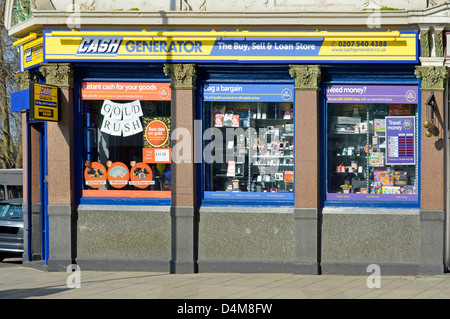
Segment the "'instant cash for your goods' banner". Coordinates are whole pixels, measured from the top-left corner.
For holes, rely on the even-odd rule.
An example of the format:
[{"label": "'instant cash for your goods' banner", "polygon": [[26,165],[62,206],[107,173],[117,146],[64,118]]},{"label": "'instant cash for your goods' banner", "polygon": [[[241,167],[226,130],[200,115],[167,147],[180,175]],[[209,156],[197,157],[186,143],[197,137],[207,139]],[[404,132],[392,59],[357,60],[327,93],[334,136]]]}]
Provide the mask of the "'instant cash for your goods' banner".
[{"label": "'instant cash for your goods' banner", "polygon": [[[144,130],[140,118],[143,114],[141,102],[146,100],[155,101],[171,100],[171,91],[169,83],[151,82],[88,82],[82,82],[81,94],[83,100],[99,100],[103,101],[100,112],[103,116],[103,119],[100,130],[107,134],[115,136],[129,136],[137,134]],[[121,102],[130,100],[133,102]]]},{"label": "'instant cash for your goods' banner", "polygon": [[83,100],[151,100],[149,101],[171,100],[171,94],[170,83],[158,82],[101,82],[86,81],[82,83],[82,87],[81,92]]},{"label": "'instant cash for your goods' banner", "polygon": [[365,37],[346,37],[344,32],[342,37],[241,37],[237,38],[225,37],[152,37],[138,36],[134,37],[118,36],[57,36],[45,31],[45,58],[46,62],[67,61],[106,61],[111,60],[124,62],[129,61],[189,62],[206,61],[233,62],[252,62],[263,61],[267,63],[321,61],[348,62],[416,62],[418,58],[417,41],[417,33],[401,33],[399,37],[370,37],[370,33]]}]

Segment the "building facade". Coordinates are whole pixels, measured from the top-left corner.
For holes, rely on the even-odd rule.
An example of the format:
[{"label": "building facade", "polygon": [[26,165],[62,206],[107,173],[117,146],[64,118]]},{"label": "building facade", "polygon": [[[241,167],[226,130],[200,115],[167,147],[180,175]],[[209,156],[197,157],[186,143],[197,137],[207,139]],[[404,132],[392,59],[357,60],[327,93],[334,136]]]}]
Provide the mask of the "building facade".
[{"label": "building facade", "polygon": [[437,274],[446,272],[449,264],[448,203],[448,48],[450,4],[444,1],[355,1],[329,0],[312,4],[306,1],[166,1],[91,1],[9,0],[4,21],[21,55],[21,71],[16,75],[22,89],[12,96],[13,110],[22,112],[23,123],[25,210],[28,231],[24,263],[31,265],[44,262],[48,270],[62,270],[75,263],[85,270],[141,270],[180,273],[207,272],[264,272],[366,274],[368,265],[378,263],[383,274]]}]

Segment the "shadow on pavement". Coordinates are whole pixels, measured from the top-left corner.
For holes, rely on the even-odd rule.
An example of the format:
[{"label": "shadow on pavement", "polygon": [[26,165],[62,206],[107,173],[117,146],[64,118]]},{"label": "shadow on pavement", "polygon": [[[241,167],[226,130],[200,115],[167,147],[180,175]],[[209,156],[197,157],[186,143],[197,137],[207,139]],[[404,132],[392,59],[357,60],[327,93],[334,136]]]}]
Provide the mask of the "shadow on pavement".
[{"label": "shadow on pavement", "polygon": [[1,262],[4,264],[22,264],[22,258],[6,258]]},{"label": "shadow on pavement", "polygon": [[33,297],[41,297],[59,293],[69,290],[69,288],[60,288],[46,287],[41,288],[18,289],[12,289],[0,291],[0,299],[21,299]]}]

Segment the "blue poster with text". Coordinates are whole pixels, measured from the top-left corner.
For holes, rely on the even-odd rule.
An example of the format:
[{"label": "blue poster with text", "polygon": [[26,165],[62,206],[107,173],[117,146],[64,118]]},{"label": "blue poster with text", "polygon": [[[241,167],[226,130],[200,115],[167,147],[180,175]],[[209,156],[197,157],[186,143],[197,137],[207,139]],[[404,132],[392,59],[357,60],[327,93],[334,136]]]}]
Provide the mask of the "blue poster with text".
[{"label": "blue poster with text", "polygon": [[294,102],[294,88],[293,84],[263,84],[265,85],[257,84],[222,84],[224,83],[216,84],[209,83],[203,85],[203,93],[204,101],[219,101],[240,102],[238,101],[247,102]]}]

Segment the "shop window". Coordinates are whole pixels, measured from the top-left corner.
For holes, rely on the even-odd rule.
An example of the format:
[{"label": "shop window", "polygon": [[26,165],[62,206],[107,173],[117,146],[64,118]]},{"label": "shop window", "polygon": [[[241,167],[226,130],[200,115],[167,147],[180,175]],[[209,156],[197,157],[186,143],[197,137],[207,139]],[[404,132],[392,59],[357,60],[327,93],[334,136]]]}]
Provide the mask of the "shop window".
[{"label": "shop window", "polygon": [[403,202],[417,203],[419,186],[418,173],[418,90],[416,86],[395,86],[331,85],[326,88],[327,98],[326,110],[327,120],[327,166],[326,197],[327,201],[370,201],[387,202],[391,204]]},{"label": "shop window", "polygon": [[84,140],[83,197],[123,197],[146,198],[170,198],[171,182],[171,173],[170,126],[171,122],[170,109],[171,91],[168,83],[92,82],[83,82],[82,87]]},{"label": "shop window", "polygon": [[203,110],[205,147],[203,152],[204,166],[204,182],[205,198],[213,199],[225,199],[230,198],[243,199],[252,199],[256,205],[258,199],[283,200],[293,199],[294,183],[294,138],[293,85],[251,85],[209,84],[204,86],[204,101]]}]

